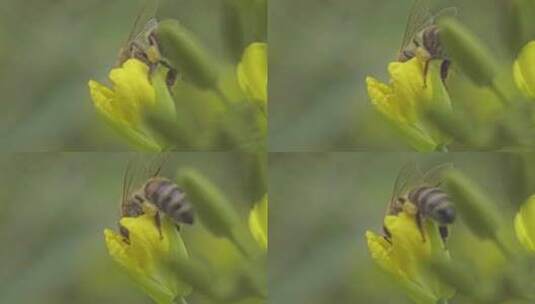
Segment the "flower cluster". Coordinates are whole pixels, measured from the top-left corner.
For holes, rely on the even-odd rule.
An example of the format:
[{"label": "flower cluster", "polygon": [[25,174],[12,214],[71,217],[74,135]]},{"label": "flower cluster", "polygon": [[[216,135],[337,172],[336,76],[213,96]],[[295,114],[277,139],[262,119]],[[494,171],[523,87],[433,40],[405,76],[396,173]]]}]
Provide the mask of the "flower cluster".
[{"label": "flower cluster", "polygon": [[446,135],[432,128],[425,120],[423,116],[424,111],[427,107],[436,106],[447,109],[451,109],[450,99],[443,82],[440,77],[440,62],[431,62],[427,75],[424,75],[424,69],[425,61],[419,57],[415,57],[405,63],[399,62],[393,62],[389,64],[388,69],[391,78],[390,85],[384,84],[371,77],[366,78],[368,93],[374,106],[388,121],[397,126],[412,147],[420,151],[434,151],[440,146],[448,144],[450,140]]},{"label": "flower cluster", "polygon": [[123,217],[120,221],[120,226],[128,232],[128,238],[109,229],[104,230],[106,243],[111,256],[129,275],[138,286],[157,303],[173,303],[177,299],[187,296],[191,291],[191,286],[181,281],[169,271],[167,265],[163,262],[167,259],[188,259],[188,253],[179,233],[169,219],[164,218],[161,225],[161,235],[155,223],[154,215],[147,214],[134,218]]},{"label": "flower cluster", "polygon": [[[517,60],[506,66],[500,65],[489,49],[474,35],[456,20],[451,18],[444,18],[438,21],[441,41],[452,63],[449,75],[446,79],[441,79],[441,66],[444,59],[430,59],[417,56],[405,62],[391,62],[387,68],[391,78],[388,84],[382,83],[371,77],[366,78],[368,94],[374,107],[401,135],[412,148],[418,151],[428,151],[454,149],[498,149],[506,147],[522,147],[535,145],[534,135],[535,115],[535,41],[527,42],[519,52],[513,53]],[[422,67],[428,64],[430,69],[426,70]]]},{"label": "flower cluster", "polygon": [[[143,121],[143,112],[148,108],[156,106],[158,103],[167,102],[165,99],[156,100],[156,92],[149,78],[149,67],[142,62],[136,59],[129,59],[119,67],[111,70],[109,77],[112,84],[111,88],[92,80],[89,81],[89,87],[94,106],[99,114],[103,117],[106,122],[131,142],[143,149],[154,150],[159,150],[161,145],[151,136]],[[174,104],[170,102],[169,106],[174,110]]]},{"label": "flower cluster", "polygon": [[[90,95],[97,113],[135,148],[148,151],[159,151],[173,149],[194,149],[211,150],[234,149],[258,151],[263,147],[267,126],[267,44],[261,40],[254,40],[240,48],[240,60],[237,64],[216,60],[192,33],[176,20],[165,20],[158,23],[154,33],[157,38],[158,55],[148,63],[131,57],[109,72],[111,88],[93,80],[89,81]],[[251,12],[239,12],[245,14]]]},{"label": "flower cluster", "polygon": [[[157,212],[151,208],[145,208],[143,215],[136,217],[124,217],[119,220],[120,234],[106,228],[104,234],[109,254],[144,292],[158,304],[183,303],[190,293],[199,293],[216,303],[249,299],[263,299],[266,294],[264,265],[267,252],[267,213],[268,205],[267,196],[254,206],[249,216],[249,229],[225,196],[210,182],[194,170],[185,170],[179,179],[194,206],[196,214],[205,231],[195,238],[203,240],[202,254],[208,256],[198,257],[192,253],[188,253],[187,246],[199,250],[198,244],[186,245],[177,229],[177,225],[160,211],[160,225],[156,221]],[[208,261],[214,262],[214,249],[218,252],[217,258],[227,255],[234,261],[232,267],[213,265],[208,265]],[[232,246],[222,246],[218,238],[227,239]],[[184,234],[188,233],[188,228],[184,228]]]},{"label": "flower cluster", "polygon": [[[387,215],[384,220],[384,227],[388,233],[383,236],[370,231],[366,232],[367,244],[372,258],[380,268],[390,275],[395,282],[399,284],[414,303],[446,303],[455,296],[460,296],[472,303],[491,303],[499,298],[501,303],[511,299],[533,301],[535,297],[531,273],[532,261],[535,247],[535,194],[528,198],[518,211],[514,219],[514,231],[518,241],[524,249],[514,245],[514,240],[510,239],[506,231],[513,228],[513,221],[507,224],[502,219],[492,200],[477,184],[460,172],[452,169],[445,176],[445,189],[454,203],[466,226],[475,238],[470,245],[464,243],[460,246],[456,246],[454,250],[461,251],[468,246],[469,256],[475,260],[470,268],[464,263],[452,259],[435,222],[425,218],[420,230],[415,217],[415,205],[407,201],[405,205],[411,206],[394,215]],[[488,241],[495,245],[485,249],[489,253],[477,250],[483,247],[477,239]],[[456,238],[456,232],[450,228],[450,237]],[[452,256],[461,256],[462,252],[452,252]],[[477,285],[473,282],[477,278]],[[483,276],[480,272],[488,274]]]},{"label": "flower cluster", "polygon": [[436,303],[442,299],[450,299],[454,293],[454,289],[440,281],[434,273],[428,271],[425,267],[427,261],[440,258],[449,259],[449,254],[440,237],[437,225],[432,222],[427,222],[422,232],[418,227],[414,216],[408,212],[403,211],[398,214],[385,216],[384,224],[390,234],[389,238],[370,231],[365,232],[369,251],[374,261],[385,271],[391,274],[400,285],[406,290],[408,295],[416,303]]}]

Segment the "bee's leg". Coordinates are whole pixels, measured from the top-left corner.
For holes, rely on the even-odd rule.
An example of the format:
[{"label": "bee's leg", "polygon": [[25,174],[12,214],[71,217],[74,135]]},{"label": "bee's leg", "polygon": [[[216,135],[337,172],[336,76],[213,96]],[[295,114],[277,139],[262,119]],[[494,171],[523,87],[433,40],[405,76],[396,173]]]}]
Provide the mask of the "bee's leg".
[{"label": "bee's leg", "polygon": [[391,243],[391,236],[392,238],[390,231],[386,228],[387,227],[383,225],[384,239],[390,243]]},{"label": "bee's leg", "polygon": [[441,76],[441,78],[444,84],[445,84],[446,79],[448,75],[449,68],[451,63],[451,61],[447,59],[445,59],[441,64],[440,72]]},{"label": "bee's leg", "polygon": [[172,65],[165,60],[161,59],[157,62],[159,63],[171,70],[175,70],[176,72],[176,69],[172,66],[170,66]]},{"label": "bee's leg", "polygon": [[178,71],[170,64],[165,60],[161,59],[157,61],[159,62],[158,63],[164,66],[169,69],[166,76],[166,82],[169,88],[173,86],[176,81],[178,75]]},{"label": "bee's leg", "polygon": [[[169,89],[173,88],[172,87],[175,83],[177,79],[177,71],[174,69],[169,69],[166,76],[166,83]],[[171,94],[173,93],[172,90],[170,90]]]},{"label": "bee's leg", "polygon": [[425,242],[426,242],[426,239],[423,227],[423,220],[420,211],[418,211],[415,217],[417,226],[420,232],[422,237],[422,241]]},{"label": "bee's leg", "polygon": [[164,239],[163,238],[161,227],[161,220],[160,215],[158,210],[155,215],[155,223],[159,233],[160,239]]},{"label": "bee's leg", "polygon": [[155,31],[153,31],[149,34],[148,38],[149,44],[152,46],[158,45],[158,42],[157,37]]},{"label": "bee's leg", "polygon": [[130,44],[130,55],[131,53],[133,57],[142,61],[146,63],[149,62],[149,58],[148,58],[146,53],[143,51],[143,47],[136,42],[137,41],[132,41]]},{"label": "bee's leg", "polygon": [[119,225],[119,231],[120,233],[123,237],[124,241],[128,244],[130,244],[129,233],[128,229],[120,224]]},{"label": "bee's leg", "polygon": [[424,84],[424,89],[427,88],[427,78],[430,64],[431,60],[432,59],[426,59],[424,66],[423,80]]},{"label": "bee's leg", "polygon": [[449,233],[448,228],[447,226],[439,226],[439,232],[443,241],[444,245],[446,245],[446,241],[448,237]]}]

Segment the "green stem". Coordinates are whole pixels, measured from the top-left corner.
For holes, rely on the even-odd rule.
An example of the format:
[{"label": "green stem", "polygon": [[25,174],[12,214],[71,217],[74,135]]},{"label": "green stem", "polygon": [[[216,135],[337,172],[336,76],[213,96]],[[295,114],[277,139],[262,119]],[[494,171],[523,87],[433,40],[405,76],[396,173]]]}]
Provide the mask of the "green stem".
[{"label": "green stem", "polygon": [[230,106],[230,101],[226,95],[225,94],[223,90],[218,86],[216,86],[213,90],[219,98],[227,108]]},{"label": "green stem", "polygon": [[493,82],[490,87],[491,89],[494,93],[500,100],[504,106],[509,105],[510,102],[505,93],[504,93],[496,82]]},{"label": "green stem", "polygon": [[446,299],[439,299],[437,302],[437,304],[448,304],[448,300]]},{"label": "green stem", "polygon": [[511,251],[507,247],[503,241],[500,237],[496,235],[493,240],[497,246],[504,255],[506,257],[511,257],[512,255]]},{"label": "green stem", "polygon": [[174,304],[188,304],[187,301],[183,298],[178,298],[174,300],[173,303]]}]

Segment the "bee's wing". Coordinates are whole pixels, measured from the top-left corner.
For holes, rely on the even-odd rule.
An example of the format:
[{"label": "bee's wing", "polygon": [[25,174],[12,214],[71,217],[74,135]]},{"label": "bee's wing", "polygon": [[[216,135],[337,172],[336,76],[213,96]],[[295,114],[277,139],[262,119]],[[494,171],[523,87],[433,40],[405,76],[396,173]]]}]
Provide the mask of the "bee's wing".
[{"label": "bee's wing", "polygon": [[440,10],[434,14],[433,13],[432,22],[434,23],[438,20],[443,17],[454,17],[458,16],[459,12],[459,10],[455,7],[448,7]]},{"label": "bee's wing", "polygon": [[135,190],[135,187],[138,186],[139,180],[139,162],[136,158],[131,158],[128,162],[125,170],[123,174],[122,194],[120,203],[121,215],[124,216],[128,213],[128,201],[130,197]]},{"label": "bee's wing", "polygon": [[128,161],[123,177],[121,204],[122,215],[124,215],[127,208],[128,200],[133,194],[136,191],[150,178],[158,175],[165,161],[166,155],[159,153],[156,155],[151,155],[137,154]]},{"label": "bee's wing", "polygon": [[426,184],[432,186],[439,186],[442,182],[443,177],[446,172],[454,168],[453,164],[451,163],[443,163],[430,168],[423,174],[421,183]]},{"label": "bee's wing", "polygon": [[161,152],[154,155],[150,156],[150,158],[146,160],[145,173],[147,178],[152,177],[159,176],[165,164],[168,162],[171,155],[169,152]]},{"label": "bee's wing", "polygon": [[134,41],[139,45],[143,47],[148,47],[148,35],[156,29],[158,25],[158,23],[157,19],[153,17],[146,22],[145,23],[142,29],[137,33],[135,37],[133,37],[131,41]]},{"label": "bee's wing", "polygon": [[410,10],[403,37],[400,49],[400,53],[410,44],[414,36],[419,32],[428,26],[433,23],[433,17],[430,13],[429,4],[429,0],[414,0],[414,1]]},{"label": "bee's wing", "polygon": [[144,4],[140,11],[136,17],[135,21],[127,40],[125,44],[127,44],[138,37],[139,34],[144,32],[147,26],[154,18],[156,14],[159,4],[159,0],[145,0]]},{"label": "bee's wing", "polygon": [[387,214],[392,214],[389,212],[397,207],[393,204],[396,204],[398,198],[402,196],[407,192],[409,188],[416,184],[419,179],[421,178],[422,174],[416,162],[412,161],[403,166],[400,170],[397,176],[393,187],[392,194],[387,210]]}]

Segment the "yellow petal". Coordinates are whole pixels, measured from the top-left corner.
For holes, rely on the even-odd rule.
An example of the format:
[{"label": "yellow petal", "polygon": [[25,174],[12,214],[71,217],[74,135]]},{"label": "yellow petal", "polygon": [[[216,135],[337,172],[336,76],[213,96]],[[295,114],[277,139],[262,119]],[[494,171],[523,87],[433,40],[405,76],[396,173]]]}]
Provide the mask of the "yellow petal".
[{"label": "yellow petal", "polygon": [[385,271],[392,274],[395,280],[395,282],[405,289],[408,295],[414,302],[418,303],[427,304],[436,303],[437,299],[433,294],[411,281],[411,278],[406,273],[402,271],[398,264],[392,259],[392,244],[388,242],[385,238],[370,231],[366,231],[366,237],[369,251],[375,262]]},{"label": "yellow petal", "polygon": [[379,81],[372,77],[367,77],[366,79],[368,94],[370,98],[372,103],[376,108],[380,112],[393,121],[405,124],[407,123],[406,119],[400,108],[400,104],[393,94],[391,87]]},{"label": "yellow petal", "polygon": [[148,67],[142,62],[136,59],[129,59],[119,68],[112,69],[108,75],[113,85],[111,89],[93,80],[89,82],[90,93],[94,104],[99,112],[110,119],[117,121],[132,128],[138,128],[140,122],[142,107],[148,105],[153,105],[155,102],[155,93],[148,77]]},{"label": "yellow petal", "polygon": [[136,59],[129,59],[119,68],[110,70],[109,78],[113,85],[113,89],[116,94],[116,99],[115,106],[118,112],[121,112],[123,116],[135,126],[139,124],[142,116],[141,112],[144,106],[150,106],[155,104],[155,92],[149,80],[149,70],[147,65]]},{"label": "yellow petal", "polygon": [[419,151],[433,151],[436,146],[450,143],[450,138],[438,131],[425,120],[424,111],[432,104],[445,109],[451,109],[451,103],[448,93],[440,76],[440,66],[442,62],[438,60],[429,61],[426,81],[424,82],[425,63],[427,59],[419,55],[405,62],[391,62],[387,68],[391,78],[390,85],[382,83],[371,77],[366,78],[368,94],[375,108],[393,123],[401,134],[408,141],[409,145]]},{"label": "yellow petal", "polygon": [[262,248],[267,249],[268,245],[268,200],[266,194],[261,201],[257,203],[251,212],[249,218],[249,226],[252,233],[255,238]]},{"label": "yellow petal", "polygon": [[393,93],[396,95],[399,106],[400,109],[409,122],[417,122],[417,107],[419,100],[424,88],[424,84],[422,74],[423,74],[419,62],[416,57],[404,63],[398,62],[393,62],[388,65],[388,70],[391,77]]},{"label": "yellow petal", "polygon": [[535,252],[535,195],[532,195],[522,206],[519,211],[516,215],[514,220],[514,224],[515,230],[517,237],[522,245],[527,249],[531,251]]},{"label": "yellow petal", "polygon": [[177,279],[175,275],[170,271],[165,261],[180,258],[187,258],[187,251],[173,223],[165,217],[161,220],[161,234],[156,225],[154,215],[143,215],[135,218],[124,218],[120,219],[120,225],[128,231],[128,241],[122,236],[110,230],[105,230],[105,238],[109,253],[116,262],[124,268],[129,275],[145,293],[159,303],[171,303],[175,297],[187,295],[191,292],[191,287]]},{"label": "yellow petal", "polygon": [[129,276],[139,287],[141,289],[158,303],[170,303],[174,298],[173,292],[164,285],[162,285],[156,280],[147,275],[145,270],[141,268],[138,262],[131,254],[131,250],[129,250],[129,246],[121,235],[117,234],[111,230],[107,229],[104,232],[109,254],[118,264],[122,266]]},{"label": "yellow petal", "polygon": [[408,61],[403,63],[399,62],[390,63],[388,68],[392,81],[393,94],[398,98],[400,104],[400,108],[409,121],[420,124],[420,116],[424,106],[431,104],[441,104],[450,107],[449,97],[440,76],[440,66],[442,62],[437,60],[429,61],[426,77],[426,81],[424,83],[424,77],[426,58],[421,58],[417,56]]},{"label": "yellow petal", "polygon": [[156,105],[155,91],[149,79],[149,67],[142,62],[136,59],[128,59],[121,67],[110,70],[109,77],[112,83],[111,89],[93,80],[89,80],[89,88],[92,101],[99,114],[115,129],[124,136],[132,143],[145,150],[156,151],[162,150],[157,142],[145,129],[142,124],[142,118],[145,107]]},{"label": "yellow petal", "polygon": [[535,98],[535,41],[531,41],[525,46],[524,46],[519,55],[513,66],[513,71],[514,79],[519,89],[530,98]]},{"label": "yellow petal", "polygon": [[453,297],[454,290],[450,287],[445,285],[425,268],[425,261],[433,257],[449,257],[443,245],[435,223],[426,220],[422,231],[418,228],[414,216],[404,211],[396,215],[389,215],[385,217],[384,224],[390,233],[389,241],[371,232],[366,232],[368,247],[373,258],[379,266],[392,274],[396,280],[406,290],[408,295],[417,303],[434,303],[439,299]]},{"label": "yellow petal", "polygon": [[422,234],[416,225],[414,217],[403,212],[396,216],[386,216],[384,223],[386,227],[390,232],[392,236],[393,250],[393,258],[400,269],[414,280],[420,281],[420,261],[430,255],[429,242],[424,242]]},{"label": "yellow petal", "polygon": [[[123,239],[123,237],[113,231],[109,229],[105,229],[104,231],[106,246],[107,244],[109,254],[119,263],[129,263],[129,258],[126,254],[126,249],[128,245],[126,243]],[[136,265],[131,265],[134,266]]]},{"label": "yellow petal", "polygon": [[375,261],[383,270],[388,271],[394,273],[399,273],[397,266],[393,262],[391,258],[391,244],[385,240],[383,236],[378,235],[371,231],[366,231],[365,237],[366,237],[368,248],[372,257]]},{"label": "yellow petal", "polygon": [[256,42],[249,45],[244,52],[242,59],[237,68],[238,82],[246,94],[251,98],[266,103],[267,101],[267,83],[268,79],[267,50],[267,44],[265,43]]},{"label": "yellow petal", "polygon": [[94,105],[98,112],[109,119],[116,121],[124,126],[130,126],[131,124],[123,113],[115,106],[116,100],[115,92],[103,85],[93,80],[90,80],[89,83],[90,94]]}]

